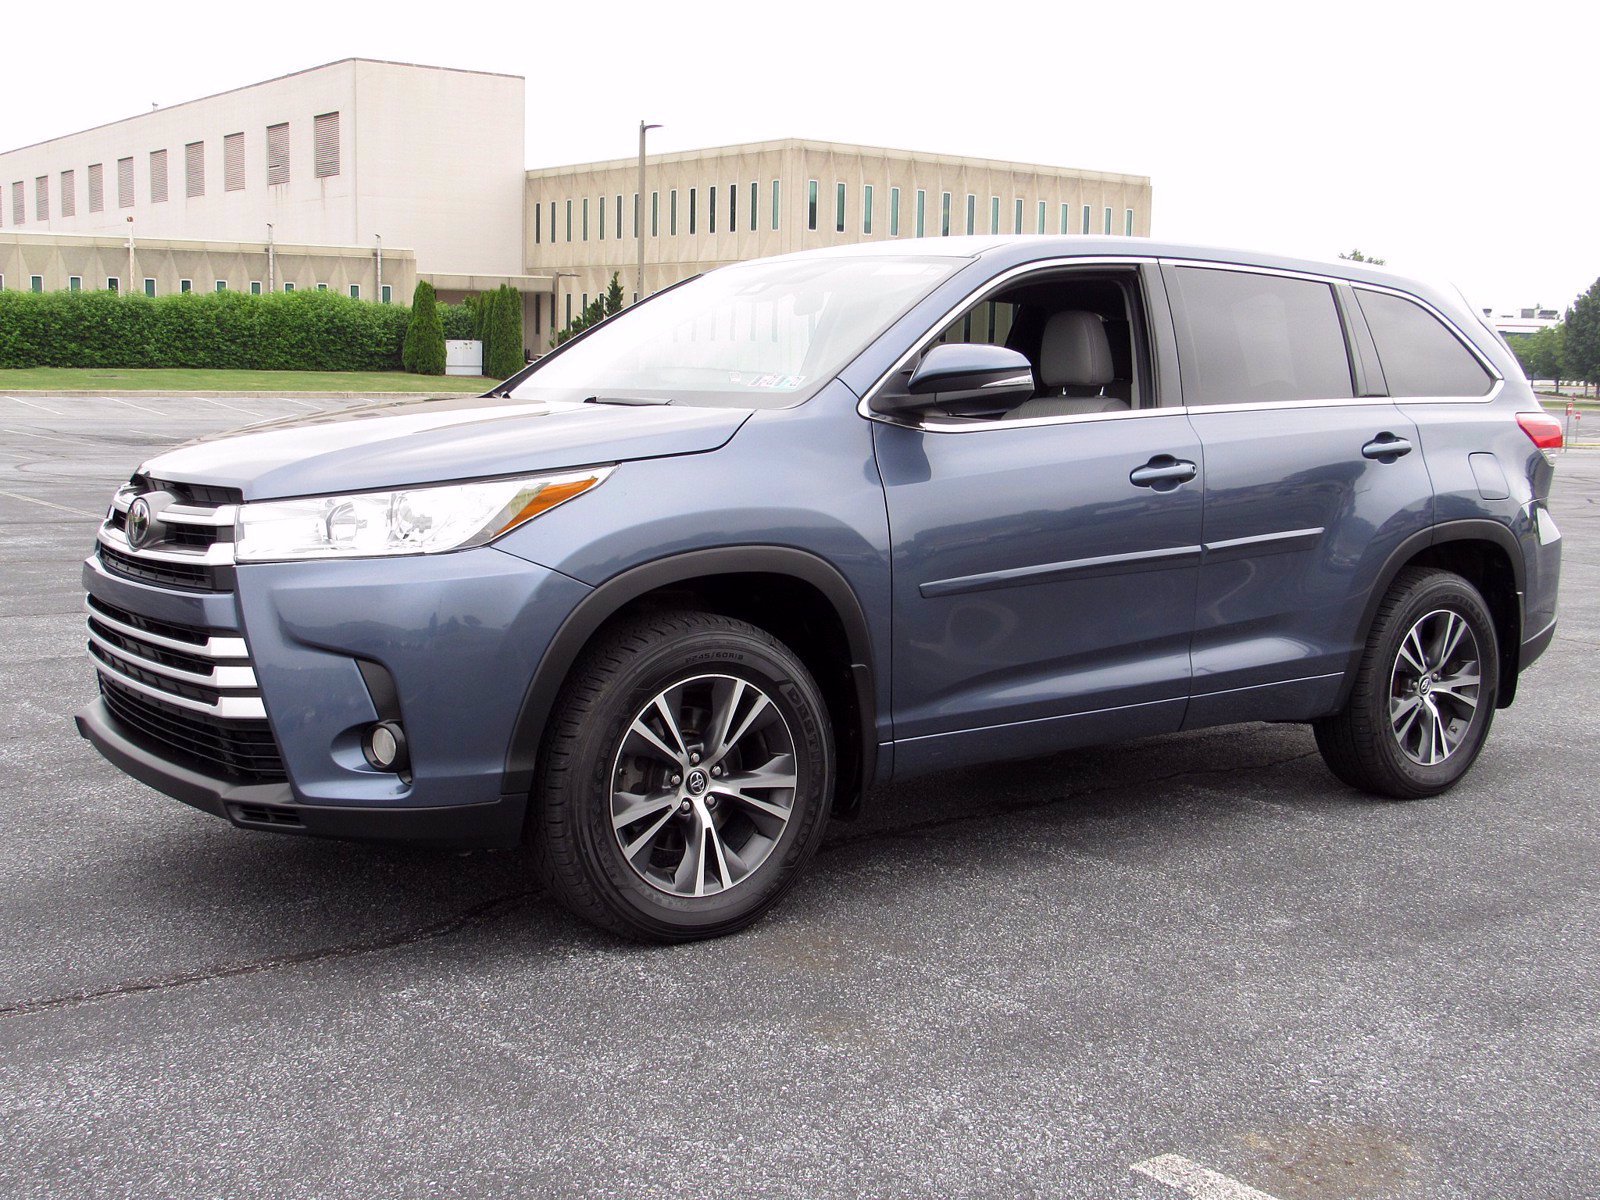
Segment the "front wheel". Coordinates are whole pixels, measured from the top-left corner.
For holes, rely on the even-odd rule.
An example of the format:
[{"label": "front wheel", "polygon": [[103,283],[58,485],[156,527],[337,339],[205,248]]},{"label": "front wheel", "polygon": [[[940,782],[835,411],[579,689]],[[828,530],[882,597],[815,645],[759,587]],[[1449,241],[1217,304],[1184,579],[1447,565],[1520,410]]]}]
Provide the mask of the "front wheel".
[{"label": "front wheel", "polygon": [[1464,578],[1440,569],[1408,568],[1399,575],[1377,611],[1346,707],[1340,713],[1313,723],[1317,745],[1327,765],[1339,779],[1364,791],[1397,800],[1439,795],[1466,775],[1482,748],[1494,714],[1499,678],[1498,648],[1492,618],[1480,593]]},{"label": "front wheel", "polygon": [[592,922],[624,935],[660,941],[680,941],[729,933],[758,919],[788,890],[820,841],[833,784],[833,749],[825,705],[815,681],[792,651],[763,630],[728,617],[698,611],[645,615],[618,628],[587,652],[556,703],[541,756],[534,835],[547,884],[566,907]]}]

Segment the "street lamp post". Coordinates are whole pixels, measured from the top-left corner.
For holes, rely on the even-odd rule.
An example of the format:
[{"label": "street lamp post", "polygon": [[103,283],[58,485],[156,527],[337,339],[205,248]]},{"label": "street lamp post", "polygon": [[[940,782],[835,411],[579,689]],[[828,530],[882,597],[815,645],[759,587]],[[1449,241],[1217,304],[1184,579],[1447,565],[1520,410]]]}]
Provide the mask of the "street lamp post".
[{"label": "street lamp post", "polygon": [[637,249],[637,262],[634,295],[634,303],[644,295],[642,280],[645,254],[645,223],[644,208],[646,201],[646,135],[649,130],[663,127],[658,124],[648,124],[641,119],[639,127],[638,170],[638,189],[635,204],[635,218]]}]

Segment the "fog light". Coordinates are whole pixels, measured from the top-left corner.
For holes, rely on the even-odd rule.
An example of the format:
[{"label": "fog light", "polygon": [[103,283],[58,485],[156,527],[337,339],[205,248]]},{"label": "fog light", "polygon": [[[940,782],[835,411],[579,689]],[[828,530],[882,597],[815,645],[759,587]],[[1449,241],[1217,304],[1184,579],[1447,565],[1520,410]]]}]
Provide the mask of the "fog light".
[{"label": "fog light", "polygon": [[374,768],[389,772],[404,772],[409,764],[405,736],[399,723],[394,721],[382,721],[370,727],[363,748],[366,759]]}]

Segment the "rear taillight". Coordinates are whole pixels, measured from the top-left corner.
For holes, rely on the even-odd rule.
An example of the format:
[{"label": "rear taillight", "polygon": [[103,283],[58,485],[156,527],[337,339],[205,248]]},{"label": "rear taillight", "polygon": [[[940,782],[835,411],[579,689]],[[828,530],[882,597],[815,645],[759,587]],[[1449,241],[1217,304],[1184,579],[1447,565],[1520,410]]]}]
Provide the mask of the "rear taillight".
[{"label": "rear taillight", "polygon": [[1516,415],[1517,424],[1538,449],[1545,453],[1547,458],[1552,457],[1555,451],[1561,450],[1564,444],[1563,427],[1556,418],[1545,412],[1524,412]]}]

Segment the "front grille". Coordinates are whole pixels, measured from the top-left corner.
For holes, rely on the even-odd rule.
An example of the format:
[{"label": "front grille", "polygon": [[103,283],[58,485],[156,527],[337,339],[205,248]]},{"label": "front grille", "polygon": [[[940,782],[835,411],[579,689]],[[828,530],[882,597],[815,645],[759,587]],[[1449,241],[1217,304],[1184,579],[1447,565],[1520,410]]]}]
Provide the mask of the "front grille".
[{"label": "front grille", "polygon": [[287,778],[276,742],[267,720],[220,719],[160,701],[121,684],[103,671],[99,678],[100,692],[111,715],[139,741],[158,745],[165,756],[210,774],[252,782],[280,781]]},{"label": "front grille", "polygon": [[102,543],[98,548],[101,561],[113,574],[139,581],[177,587],[192,591],[215,592],[232,590],[231,569],[223,575],[224,568],[133,556]]}]

